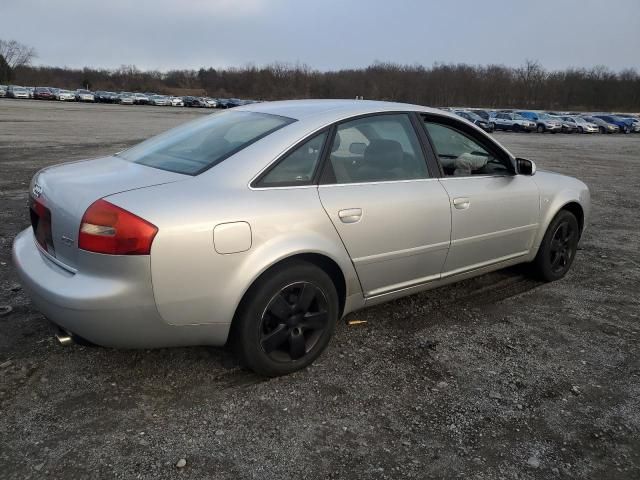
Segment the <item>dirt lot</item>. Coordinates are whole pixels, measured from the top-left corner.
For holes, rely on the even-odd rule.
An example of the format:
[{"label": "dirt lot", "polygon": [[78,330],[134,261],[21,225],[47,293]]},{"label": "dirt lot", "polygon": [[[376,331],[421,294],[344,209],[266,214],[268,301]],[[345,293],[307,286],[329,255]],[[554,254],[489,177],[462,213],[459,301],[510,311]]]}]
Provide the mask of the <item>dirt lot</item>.
[{"label": "dirt lot", "polygon": [[[496,136],[516,154],[536,160],[538,166],[579,177],[592,188],[593,214],[571,274],[553,285],[531,281],[522,269],[510,269],[349,315],[369,322],[359,327],[341,325],[328,351],[311,368],[284,378],[264,380],[239,368],[232,356],[221,349],[203,348],[126,351],[81,346],[59,347],[52,337],[53,329],[33,307],[19,286],[9,257],[13,237],[28,225],[27,186],[32,174],[43,166],[110,153],[204,112],[190,109],[66,104],[0,99],[0,303],[13,309],[0,317],[0,478],[213,478],[217,479],[424,478],[526,479],[531,478],[636,479],[640,477],[640,294],[640,135],[605,136],[501,134]],[[188,464],[181,470],[174,465],[183,457]]]}]

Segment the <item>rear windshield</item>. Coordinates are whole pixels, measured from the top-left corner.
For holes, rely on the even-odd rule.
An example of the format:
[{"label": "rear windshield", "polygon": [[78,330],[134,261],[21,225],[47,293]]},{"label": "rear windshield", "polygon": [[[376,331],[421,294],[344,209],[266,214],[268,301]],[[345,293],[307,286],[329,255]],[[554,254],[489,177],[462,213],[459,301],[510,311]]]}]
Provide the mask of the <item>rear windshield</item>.
[{"label": "rear windshield", "polygon": [[193,121],[164,133],[118,154],[120,158],[144,165],[183,174],[196,175],[210,168],[258,140],[293,122],[291,118],[268,114],[251,112],[226,112],[215,114]]}]

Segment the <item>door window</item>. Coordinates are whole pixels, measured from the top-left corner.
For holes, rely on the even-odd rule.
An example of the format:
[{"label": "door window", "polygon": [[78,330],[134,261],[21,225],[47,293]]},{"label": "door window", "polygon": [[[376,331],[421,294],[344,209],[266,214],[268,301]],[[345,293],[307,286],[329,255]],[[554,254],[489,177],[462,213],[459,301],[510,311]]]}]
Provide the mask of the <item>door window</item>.
[{"label": "door window", "polygon": [[273,167],[256,185],[260,187],[290,186],[303,185],[309,184],[312,179],[320,158],[322,149],[327,135],[326,131],[316,135],[288,154]]},{"label": "door window", "polygon": [[390,114],[365,117],[339,124],[333,141],[323,183],[336,183],[341,184],[419,179],[428,177],[426,162],[417,136],[410,119],[407,114]]},{"label": "door window", "polygon": [[498,175],[506,175],[511,173],[510,162],[507,158],[499,158],[470,136],[455,128],[443,124],[425,121],[425,125],[435,148],[436,154],[446,176]]}]

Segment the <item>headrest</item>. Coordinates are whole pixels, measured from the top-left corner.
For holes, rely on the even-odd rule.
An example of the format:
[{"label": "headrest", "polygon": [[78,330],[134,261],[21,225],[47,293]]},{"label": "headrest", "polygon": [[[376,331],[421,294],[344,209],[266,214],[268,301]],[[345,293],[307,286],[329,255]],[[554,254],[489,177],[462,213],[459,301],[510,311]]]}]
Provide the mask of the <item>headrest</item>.
[{"label": "headrest", "polygon": [[399,167],[404,157],[404,153],[399,142],[392,140],[380,139],[370,140],[370,143],[364,151],[364,164],[390,170],[391,169]]}]

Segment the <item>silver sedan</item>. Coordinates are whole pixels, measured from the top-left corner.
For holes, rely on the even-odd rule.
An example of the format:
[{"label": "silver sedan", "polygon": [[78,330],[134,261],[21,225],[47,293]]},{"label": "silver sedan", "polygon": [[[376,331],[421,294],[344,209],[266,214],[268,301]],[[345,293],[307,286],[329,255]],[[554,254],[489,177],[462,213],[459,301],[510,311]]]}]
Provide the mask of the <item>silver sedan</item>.
[{"label": "silver sedan", "polygon": [[547,281],[561,279],[571,266],[590,211],[589,189],[577,179],[537,170],[533,161],[517,158],[473,124],[446,112],[419,106],[384,102],[319,100],[251,104],[201,118],[108,157],[50,167],[36,173],[30,187],[31,226],[16,237],[12,255],[23,284],[36,306],[65,332],[66,338],[78,337],[97,344],[116,347],[147,347],[233,344],[245,366],[265,375],[282,375],[309,365],[326,348],[337,320],[352,311],[515,264],[529,263],[534,274]]}]

